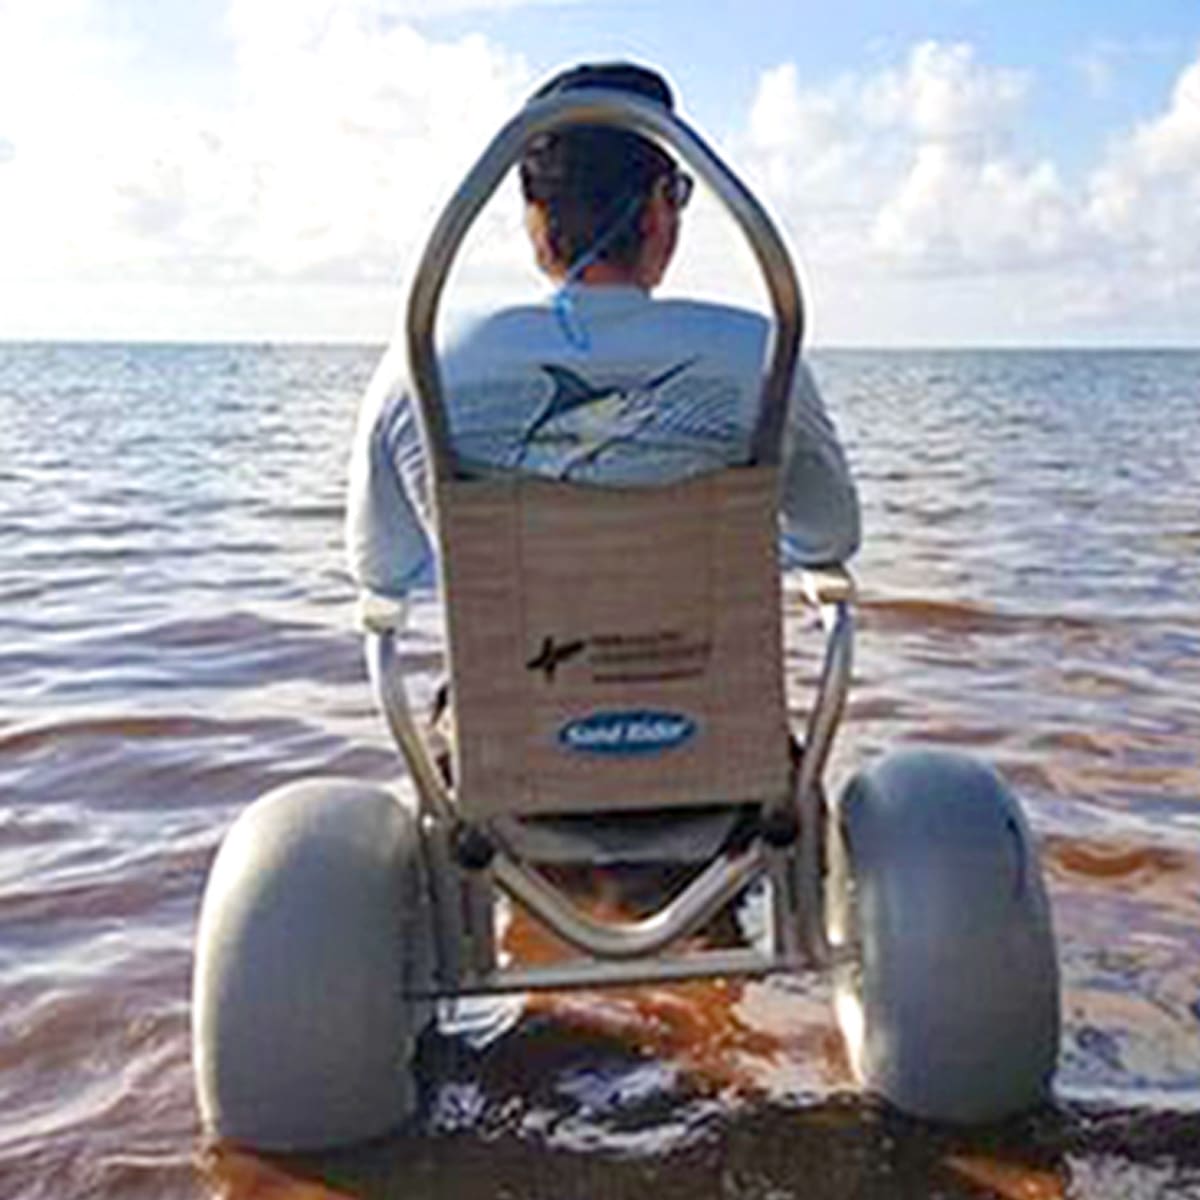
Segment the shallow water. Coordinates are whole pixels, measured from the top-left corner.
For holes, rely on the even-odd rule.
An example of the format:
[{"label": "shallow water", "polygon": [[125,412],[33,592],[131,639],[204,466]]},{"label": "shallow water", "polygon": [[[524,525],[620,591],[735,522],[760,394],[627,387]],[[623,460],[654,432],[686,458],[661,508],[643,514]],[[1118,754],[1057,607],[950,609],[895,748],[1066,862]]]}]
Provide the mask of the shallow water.
[{"label": "shallow water", "polygon": [[[966,1135],[897,1119],[852,1092],[820,982],[706,983],[542,999],[508,1035],[484,1051],[433,1038],[421,1050],[428,1106],[419,1128],[372,1147],[319,1160],[266,1161],[198,1142],[189,1057],[188,994],[194,921],[207,866],[228,823],[261,790],[314,772],[392,779],[398,767],[366,689],[339,543],[343,464],[358,396],[377,355],[368,349],[0,346],[0,1196],[18,1198],[480,1196],[908,1196],[1099,1197],[1200,1195],[1200,469],[1200,353],[830,353],[817,357],[818,375],[849,446],[866,505],[856,686],[833,766],[833,782],[890,746],[917,740],[968,749],[993,761],[1019,790],[1043,848],[1061,951],[1065,1026],[1056,1106],[1007,1128]],[[424,617],[405,649],[430,686],[440,657],[435,624]],[[813,639],[798,608],[789,616],[797,684],[812,671]]]}]

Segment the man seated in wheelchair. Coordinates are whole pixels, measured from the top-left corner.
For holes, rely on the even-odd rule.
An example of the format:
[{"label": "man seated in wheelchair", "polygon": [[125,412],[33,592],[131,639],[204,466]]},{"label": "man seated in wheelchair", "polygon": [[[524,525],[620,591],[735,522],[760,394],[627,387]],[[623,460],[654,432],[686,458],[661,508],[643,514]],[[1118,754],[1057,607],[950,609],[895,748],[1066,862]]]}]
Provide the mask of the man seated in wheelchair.
[{"label": "man seated in wheelchair", "polygon": [[[652,297],[672,261],[693,182],[662,149],[638,134],[614,128],[574,126],[532,139],[519,162],[526,226],[538,266],[554,287],[545,304],[502,309],[461,335],[441,358],[451,437],[461,466],[473,473],[519,472],[598,485],[634,486],[678,480],[747,460],[759,400],[769,323],[758,314],[729,306]],[[347,519],[349,566],[361,591],[363,622],[375,630],[402,619],[406,595],[432,580],[424,458],[415,410],[406,389],[404,346],[397,343],[384,356],[363,402],[351,461]],[[809,566],[845,563],[859,542],[859,505],[842,449],[807,366],[797,362],[781,460],[780,507],[785,564]],[[626,813],[619,822],[590,821],[574,856],[590,863],[694,859],[650,814]],[[586,88],[620,89],[672,109],[672,90],[659,74],[628,63],[579,65],[552,78],[534,99]],[[573,817],[541,823],[547,839],[538,858],[569,862]],[[693,850],[729,833],[727,814],[708,813],[708,835],[689,834]]]}]

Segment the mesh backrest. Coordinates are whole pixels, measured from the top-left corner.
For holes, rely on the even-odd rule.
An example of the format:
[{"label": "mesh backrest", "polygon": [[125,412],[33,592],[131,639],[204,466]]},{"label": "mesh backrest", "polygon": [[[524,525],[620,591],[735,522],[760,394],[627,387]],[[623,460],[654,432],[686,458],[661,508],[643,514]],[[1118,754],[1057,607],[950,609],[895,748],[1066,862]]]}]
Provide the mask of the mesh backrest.
[{"label": "mesh backrest", "polygon": [[777,562],[777,472],[772,468],[730,468],[674,485],[631,489],[584,487],[527,477],[442,483],[437,498],[456,732],[455,767],[457,801],[466,818],[758,801],[786,794],[789,763],[782,668],[780,590]]}]

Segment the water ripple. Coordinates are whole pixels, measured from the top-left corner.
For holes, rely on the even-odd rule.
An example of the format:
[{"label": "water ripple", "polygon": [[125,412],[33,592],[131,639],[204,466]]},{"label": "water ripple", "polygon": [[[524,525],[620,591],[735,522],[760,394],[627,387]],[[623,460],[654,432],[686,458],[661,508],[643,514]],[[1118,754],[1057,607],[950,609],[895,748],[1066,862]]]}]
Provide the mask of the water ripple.
[{"label": "water ripple", "polygon": [[[1043,847],[1063,965],[1065,1030],[1057,1106],[1009,1129],[971,1134],[907,1123],[853,1093],[821,981],[722,982],[539,998],[515,1029],[481,1049],[434,1035],[421,1050],[429,1102],[419,1128],[341,1158],[278,1162],[214,1147],[196,1175],[187,1000],[195,915],[207,867],[229,821],[259,793],[310,773],[394,781],[400,770],[368,693],[339,545],[345,450],[375,352],[351,348],[23,346],[0,348],[0,925],[0,1191],[16,1200],[382,1196],[386,1195],[829,1196],[1144,1196],[1200,1192],[1200,1010],[1195,963],[1200,960],[1200,525],[1196,520],[1199,357],[1185,354],[825,353],[816,366],[861,483],[865,524],[855,686],[833,761],[835,783],[889,747],[917,742],[966,749],[992,761],[1021,795]],[[801,720],[820,661],[811,619],[788,600],[790,703]],[[421,610],[404,650],[424,698],[443,667],[439,623]],[[517,924],[523,954],[540,952]]]}]

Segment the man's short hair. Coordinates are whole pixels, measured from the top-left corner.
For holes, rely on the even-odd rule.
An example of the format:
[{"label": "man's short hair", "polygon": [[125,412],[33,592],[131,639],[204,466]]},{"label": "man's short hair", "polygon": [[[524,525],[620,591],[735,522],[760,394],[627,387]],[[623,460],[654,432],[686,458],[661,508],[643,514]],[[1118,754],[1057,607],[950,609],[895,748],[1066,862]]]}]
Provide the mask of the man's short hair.
[{"label": "man's short hair", "polygon": [[[672,158],[645,137],[625,130],[599,126],[578,125],[533,139],[523,152],[519,170],[524,201],[543,205],[547,215],[547,232],[551,251],[568,268],[587,255],[625,267],[634,265],[642,247],[641,212],[656,180],[676,169]],[[530,100],[591,88],[625,91],[646,98],[672,110],[675,102],[669,85],[659,73],[628,62],[581,64],[556,75],[536,91]]]}]

